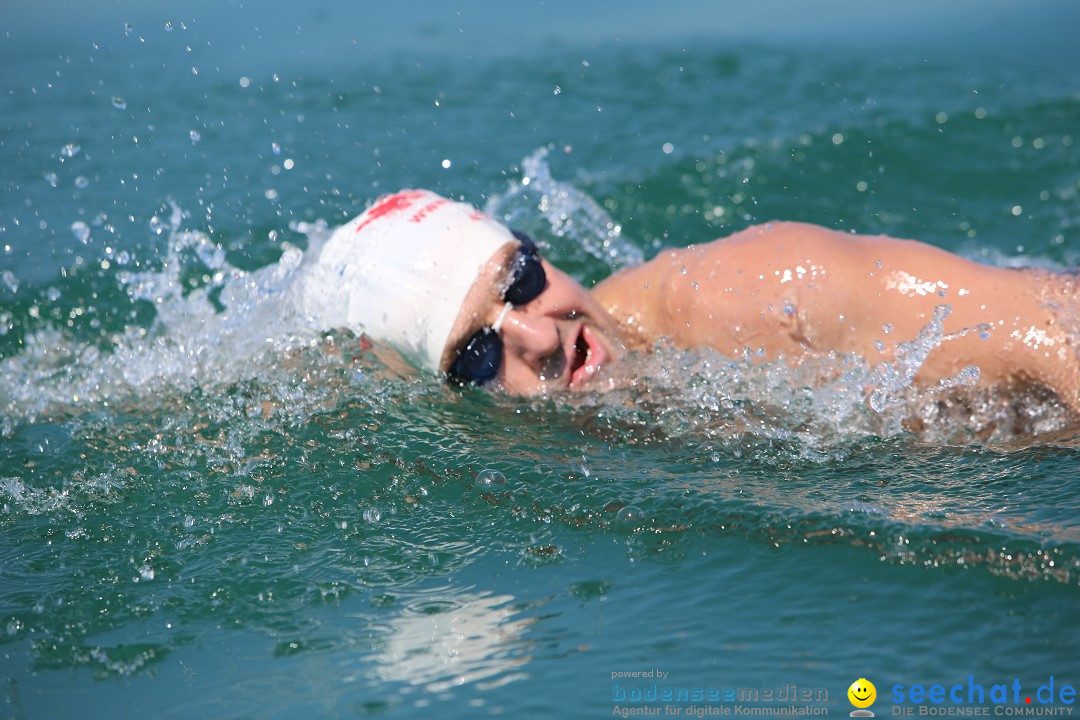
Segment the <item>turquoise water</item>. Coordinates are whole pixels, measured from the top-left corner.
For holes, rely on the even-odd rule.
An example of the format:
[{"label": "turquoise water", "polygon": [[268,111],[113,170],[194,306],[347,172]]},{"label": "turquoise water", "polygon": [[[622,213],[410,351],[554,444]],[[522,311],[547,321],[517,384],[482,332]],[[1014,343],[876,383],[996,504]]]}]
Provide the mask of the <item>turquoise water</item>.
[{"label": "turquoise water", "polygon": [[[1080,265],[1080,94],[1075,5],[1066,2],[966,4],[875,9],[837,1],[811,10],[796,2],[756,6],[544,3],[493,13],[478,3],[416,5],[406,16],[387,8],[196,3],[172,15],[129,2],[71,6],[55,0],[3,10],[0,145],[0,707],[6,717],[608,717],[626,688],[808,688],[832,716],[848,714],[847,686],[862,676],[878,685],[877,716],[892,714],[893,685],[1012,684],[1080,684],[1080,455],[1077,426],[1051,398],[968,396],[959,404],[952,389],[915,392],[869,358],[832,357],[803,369],[668,348],[636,361],[639,386],[603,398],[524,400],[453,390],[385,364],[359,337],[315,332],[291,311],[290,290],[310,248],[381,193],[412,185],[466,197],[536,236],[554,259],[588,284],[640,258],[778,217],[921,239],[986,263],[1061,268]],[[612,674],[653,669],[667,679],[614,679]],[[938,343],[932,326],[915,342],[924,351]],[[788,703],[760,701],[748,705],[771,712]]]}]

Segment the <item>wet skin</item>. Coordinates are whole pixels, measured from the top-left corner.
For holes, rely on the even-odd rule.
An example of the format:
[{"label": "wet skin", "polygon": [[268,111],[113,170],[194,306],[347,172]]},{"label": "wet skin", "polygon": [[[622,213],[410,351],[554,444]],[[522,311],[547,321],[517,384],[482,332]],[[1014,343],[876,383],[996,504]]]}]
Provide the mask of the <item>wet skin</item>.
[{"label": "wet skin", "polygon": [[[1036,382],[1053,390],[1075,411],[1080,410],[1080,369],[1075,348],[1047,300],[1075,307],[1078,299],[1062,277],[1051,273],[983,266],[922,243],[881,236],[852,235],[802,223],[768,223],[704,245],[664,251],[648,263],[617,273],[589,291],[545,261],[549,286],[532,303],[510,309],[502,328],[505,350],[499,380],[504,390],[516,395],[546,391],[600,389],[607,384],[626,348],[648,348],[663,337],[680,347],[709,347],[734,357],[749,351],[794,362],[808,354],[831,352],[856,353],[873,363],[892,359],[898,342],[911,340],[932,319],[935,306],[950,305],[943,331],[957,335],[931,351],[915,378],[925,385],[952,376],[971,364],[980,367],[979,384],[1018,387]],[[444,370],[462,339],[496,319],[504,307],[499,292],[515,243],[510,243],[493,256],[468,295],[443,357]]]},{"label": "wet skin", "polygon": [[[500,333],[503,343],[503,354],[497,380],[502,389],[511,394],[529,395],[553,391],[599,389],[613,382],[606,372],[626,353],[621,330],[595,298],[577,282],[541,258],[547,278],[545,289],[528,304],[510,307],[503,318]],[[442,359],[441,369],[445,371],[453,361],[457,350],[477,329],[494,324],[506,307],[501,295],[509,265],[518,244],[513,241],[500,249],[485,266],[471,288],[453,328]]]}]

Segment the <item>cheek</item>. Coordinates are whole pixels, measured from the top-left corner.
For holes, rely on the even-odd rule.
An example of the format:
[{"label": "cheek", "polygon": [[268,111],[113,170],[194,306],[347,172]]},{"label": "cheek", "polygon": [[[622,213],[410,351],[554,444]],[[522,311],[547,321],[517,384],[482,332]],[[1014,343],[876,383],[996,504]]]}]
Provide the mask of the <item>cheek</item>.
[{"label": "cheek", "polygon": [[504,391],[508,394],[518,396],[530,396],[539,393],[542,388],[539,380],[525,363],[510,353],[504,353],[503,364],[499,373],[499,381]]}]

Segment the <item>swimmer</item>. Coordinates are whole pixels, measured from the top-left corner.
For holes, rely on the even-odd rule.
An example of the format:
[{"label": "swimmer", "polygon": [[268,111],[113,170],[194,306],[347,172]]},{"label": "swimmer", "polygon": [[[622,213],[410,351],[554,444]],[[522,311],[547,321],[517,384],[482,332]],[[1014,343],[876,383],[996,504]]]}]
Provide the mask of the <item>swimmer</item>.
[{"label": "swimmer", "polygon": [[649,351],[661,339],[683,348],[707,347],[731,356],[753,355],[796,362],[809,354],[852,353],[874,360],[890,360],[898,340],[911,339],[933,319],[936,306],[950,305],[943,332],[954,336],[931,351],[914,380],[923,386],[953,376],[972,364],[979,369],[978,384],[1016,390],[1035,384],[1052,390],[1075,413],[1080,412],[1080,364],[1077,352],[1054,307],[1077,302],[1070,276],[1040,271],[984,266],[917,241],[848,234],[798,222],[767,222],[705,244],[663,251],[650,262],[618,272],[589,290],[548,262],[528,237],[512,231],[471,206],[422,190],[406,190],[384,198],[332,234],[306,277],[300,299],[304,311],[321,329],[348,328],[392,347],[416,366],[439,373],[455,386],[492,385],[512,394],[598,391],[615,385],[619,365],[629,352]]}]

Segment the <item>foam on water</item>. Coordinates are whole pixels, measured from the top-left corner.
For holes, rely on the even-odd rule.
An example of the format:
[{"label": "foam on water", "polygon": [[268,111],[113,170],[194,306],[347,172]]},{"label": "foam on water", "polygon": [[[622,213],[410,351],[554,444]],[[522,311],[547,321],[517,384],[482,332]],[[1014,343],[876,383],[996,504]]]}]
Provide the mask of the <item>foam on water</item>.
[{"label": "foam on water", "polygon": [[284,354],[317,344],[321,335],[298,313],[294,297],[305,257],[313,256],[328,233],[325,223],[298,224],[296,229],[308,236],[309,253],[287,243],[279,261],[252,273],[230,265],[221,246],[201,231],[182,229],[184,213],[174,205],[167,224],[155,217],[150,231],[164,236],[168,245],[160,269],[135,272],[123,270],[114,276],[133,306],[143,302],[154,306],[155,317],[151,326],[129,325],[121,332],[95,341],[81,340],[65,329],[49,326],[27,333],[20,352],[0,361],[0,407],[5,435],[10,433],[15,422],[32,422],[36,416],[84,410],[122,400],[147,401],[164,392],[182,393],[196,387],[211,388],[248,379],[282,361]]}]

